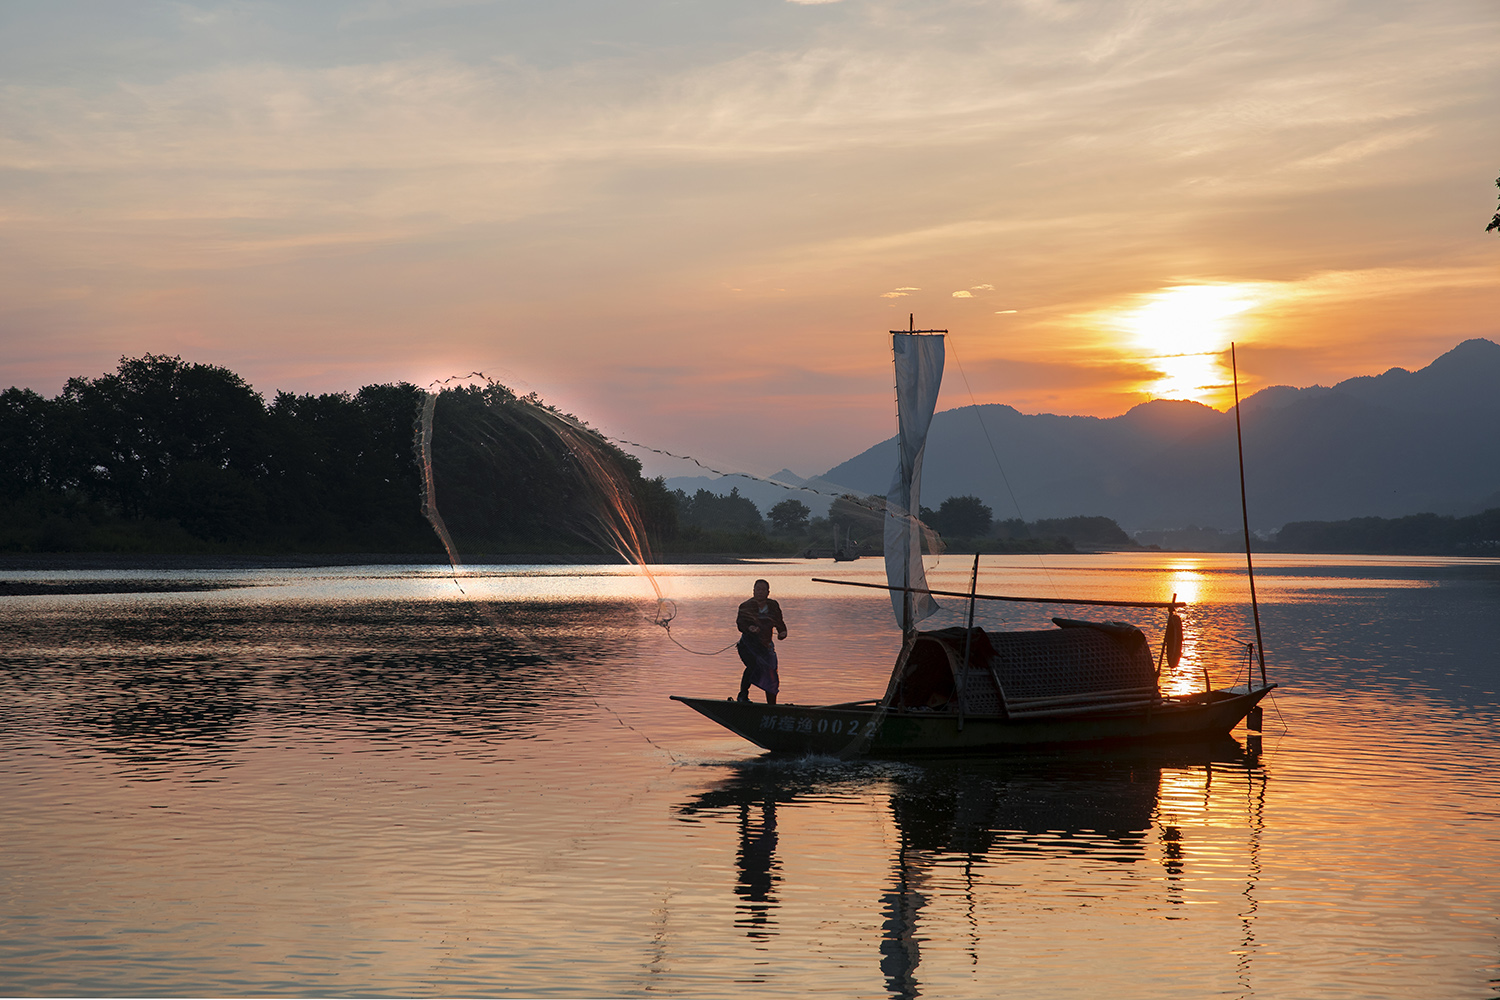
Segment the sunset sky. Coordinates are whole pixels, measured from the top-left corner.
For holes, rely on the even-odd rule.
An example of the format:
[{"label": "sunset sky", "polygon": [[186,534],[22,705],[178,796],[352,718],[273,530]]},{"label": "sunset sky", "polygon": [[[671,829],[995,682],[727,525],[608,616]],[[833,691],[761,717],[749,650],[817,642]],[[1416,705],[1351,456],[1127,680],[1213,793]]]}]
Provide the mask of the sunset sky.
[{"label": "sunset sky", "polygon": [[728,471],[818,473],[894,431],[888,329],[950,328],[949,373],[939,408],[999,401],[1026,411],[1113,416],[1157,394],[1225,405],[1224,372],[1211,354],[1237,340],[1246,391],[1272,384],[1307,385],[1426,363],[1468,337],[1500,337],[1500,238],[1486,233],[1500,172],[1500,5],[1475,2],[920,2],[384,0],[315,3],[139,3],[7,0],[0,14],[0,383],[56,394],[66,377],[111,371],[122,354],[163,353],[233,368],[262,391],[323,392],[481,371],[578,414],[609,434],[700,457]]}]

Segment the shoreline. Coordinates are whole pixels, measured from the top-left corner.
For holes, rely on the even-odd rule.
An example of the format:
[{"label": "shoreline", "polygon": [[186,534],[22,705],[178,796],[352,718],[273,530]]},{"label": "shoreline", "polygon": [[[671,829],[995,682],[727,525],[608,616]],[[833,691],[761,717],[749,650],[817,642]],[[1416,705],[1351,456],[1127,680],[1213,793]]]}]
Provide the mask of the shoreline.
[{"label": "shoreline", "polygon": [[[33,571],[130,570],[199,570],[290,569],[359,566],[419,565],[449,566],[446,556],[425,553],[291,553],[271,555],[162,554],[138,553],[0,553],[0,573]],[[575,554],[510,553],[504,554],[478,554],[465,560],[463,566],[520,565],[628,565],[616,557],[599,554]],[[737,564],[778,557],[752,554],[665,553],[654,564]]]},{"label": "shoreline", "polygon": [[[0,553],[0,596],[19,594],[19,582],[5,579],[6,574],[38,572],[219,571],[330,568],[360,566],[450,566],[442,555],[389,553],[289,553],[273,555],[158,554],[138,553]],[[489,566],[631,565],[622,559],[598,554],[508,553],[476,555],[466,560],[459,569]],[[818,564],[830,561],[826,558],[808,558],[798,555],[772,555],[757,553],[662,553],[649,565],[746,565],[765,562]],[[1300,555],[1466,559],[1481,563],[1496,563],[1496,555],[1425,553],[1319,553],[1260,550],[1255,554],[1265,557]],[[1230,553],[1165,550],[1113,550],[1101,549],[1047,554],[1057,556],[1106,554],[1112,552],[1136,552],[1166,556],[1199,554],[1225,555]],[[58,593],[59,583],[52,583],[42,593]],[[880,559],[872,556],[860,561],[879,565]],[[992,555],[1016,555],[1028,553],[985,553]]]}]

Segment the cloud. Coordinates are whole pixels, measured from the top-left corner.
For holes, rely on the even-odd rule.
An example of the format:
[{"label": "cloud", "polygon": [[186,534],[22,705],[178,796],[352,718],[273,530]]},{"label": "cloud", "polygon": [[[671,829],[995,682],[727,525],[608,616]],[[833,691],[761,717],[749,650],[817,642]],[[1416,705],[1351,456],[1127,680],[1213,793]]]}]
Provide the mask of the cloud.
[{"label": "cloud", "polygon": [[[1009,356],[1085,357],[1114,342],[1088,316],[1174,284],[1261,282],[1277,293],[1250,314],[1266,342],[1354,340],[1355,317],[1436,337],[1491,333],[1496,281],[1481,230],[1493,206],[1493,167],[1477,137],[1500,131],[1500,106],[1479,97],[1500,87],[1500,15],[1492,6],[1314,0],[1298,5],[1103,0],[759,5],[753,17],[683,18],[677,5],[583,2],[556,7],[447,0],[365,0],[323,8],[271,3],[218,5],[216,19],[130,17],[99,26],[92,7],[56,0],[0,38],[0,326],[11,353],[55,343],[54,378],[189,335],[280,366],[316,353],[338,389],[339,361],[377,343],[385,379],[440,358],[503,358],[538,382],[606,378],[625,357],[659,352],[703,373],[733,368],[747,351],[820,351],[858,377],[868,365],[877,413],[886,381],[864,338],[886,324],[898,298],[995,272],[1015,308],[985,313],[955,299],[994,300],[992,283],[915,298],[934,326],[966,326]],[[1036,367],[1034,399],[1053,392],[1065,412],[1107,405]],[[850,406],[830,435],[863,433],[871,415]],[[702,406],[740,406],[740,396],[705,394]],[[591,31],[570,30],[583,9]]]}]

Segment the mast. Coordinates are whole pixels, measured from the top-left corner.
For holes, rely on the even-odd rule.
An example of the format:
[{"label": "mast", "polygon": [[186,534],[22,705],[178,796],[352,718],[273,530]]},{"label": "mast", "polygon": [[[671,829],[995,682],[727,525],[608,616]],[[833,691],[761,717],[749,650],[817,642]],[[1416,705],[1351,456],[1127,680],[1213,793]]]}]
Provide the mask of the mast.
[{"label": "mast", "polygon": [[937,604],[929,593],[922,563],[922,532],[920,519],[920,480],[927,435],[934,415],[944,362],[944,330],[915,330],[914,316],[909,316],[908,331],[891,330],[898,432],[898,462],[886,495],[884,538],[887,584],[892,592],[893,608],[905,637],[914,633],[916,624],[937,610]]},{"label": "mast", "polygon": [[[903,645],[910,643],[915,633],[915,628],[912,619],[912,598],[910,576],[910,567],[908,562],[903,579],[903,598],[904,604],[902,621]],[[909,313],[909,332],[914,332],[914,313]],[[898,434],[900,430],[900,417],[899,394],[900,390],[898,384]]]},{"label": "mast", "polygon": [[1247,570],[1257,642],[1256,647],[1263,687],[1267,686],[1267,680],[1262,635],[1255,588],[1248,519],[1241,425],[1240,405],[1237,376],[1237,368],[1234,343],[1231,347],[1232,378],[1234,386],[1236,433],[1237,439],[1242,506],[1242,516],[1247,564]]},{"label": "mast", "polygon": [[886,498],[884,515],[885,589],[890,590],[894,611],[902,631],[902,647],[880,706],[881,713],[887,709],[896,692],[915,643],[917,623],[938,609],[928,589],[922,559],[919,514],[921,469],[927,435],[935,411],[944,358],[942,330],[915,330],[914,315],[909,316],[908,331],[891,330],[898,432],[898,460]]},{"label": "mast", "polygon": [[961,732],[963,728],[966,696],[965,687],[972,647],[972,637],[975,608],[975,595],[977,591],[977,577],[981,555],[976,551],[972,571],[965,640],[964,653],[957,684],[958,706],[958,728]]}]

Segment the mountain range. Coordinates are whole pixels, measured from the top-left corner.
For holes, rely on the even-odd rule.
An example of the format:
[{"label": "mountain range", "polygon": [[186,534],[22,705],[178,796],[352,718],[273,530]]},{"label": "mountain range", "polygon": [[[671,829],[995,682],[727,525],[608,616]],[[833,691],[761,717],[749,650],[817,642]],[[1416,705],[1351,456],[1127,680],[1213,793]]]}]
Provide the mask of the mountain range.
[{"label": "mountain range", "polygon": [[[1500,504],[1500,344],[1472,338],[1415,372],[1395,367],[1380,375],[1351,378],[1331,387],[1270,386],[1244,399],[1241,408],[1251,529],[1264,532],[1294,521],[1400,516],[1420,512],[1465,515]],[[1197,526],[1238,528],[1240,505],[1234,412],[1181,400],[1154,400],[1113,418],[1024,413],[1000,403],[940,411],[932,422],[924,465],[923,502],[934,509],[949,496],[977,495],[1002,519],[1104,515],[1131,531]],[[842,491],[884,494],[895,463],[894,435],[809,481],[784,470],[773,478],[787,484],[812,486],[817,494],[795,492],[742,477],[668,479],[673,488],[727,493],[734,486],[763,509],[792,495],[822,514],[827,496]]]}]

